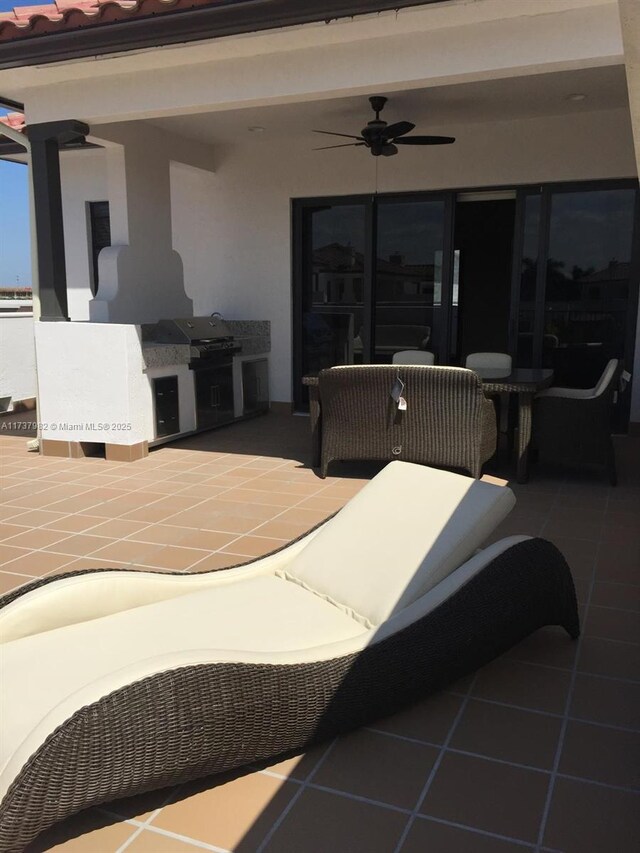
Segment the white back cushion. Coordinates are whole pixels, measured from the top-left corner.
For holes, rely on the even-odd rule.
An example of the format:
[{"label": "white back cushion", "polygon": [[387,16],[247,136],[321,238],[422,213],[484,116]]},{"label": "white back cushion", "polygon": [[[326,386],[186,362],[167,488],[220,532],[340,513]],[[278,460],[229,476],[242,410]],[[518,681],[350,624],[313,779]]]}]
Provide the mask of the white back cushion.
[{"label": "white back cushion", "polygon": [[510,489],[456,474],[410,463],[396,461],[391,463],[354,497],[341,512],[324,527],[287,567],[286,577],[343,607],[368,627],[379,624],[423,595],[469,558],[513,507],[516,499]]},{"label": "white back cushion", "polygon": [[512,356],[506,353],[492,352],[477,352],[468,355],[465,362],[465,366],[470,369],[496,369],[511,372],[512,366]]},{"label": "white back cushion", "polygon": [[405,350],[394,353],[392,360],[392,364],[409,365],[434,365],[436,360],[433,352],[421,350]]}]

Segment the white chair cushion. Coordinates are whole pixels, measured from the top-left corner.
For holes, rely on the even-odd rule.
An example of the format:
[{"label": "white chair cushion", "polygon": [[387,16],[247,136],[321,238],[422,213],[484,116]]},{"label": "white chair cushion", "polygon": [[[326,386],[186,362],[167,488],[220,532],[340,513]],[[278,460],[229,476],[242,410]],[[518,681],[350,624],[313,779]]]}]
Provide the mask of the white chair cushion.
[{"label": "white chair cushion", "polygon": [[363,633],[363,627],[337,608],[297,586],[271,575],[197,592],[27,637],[1,645],[2,687],[0,694],[0,717],[2,724],[0,743],[0,772],[23,741],[48,712],[73,694],[102,679],[101,696],[110,693],[109,678],[118,679],[118,671],[146,660],[192,649],[237,650],[240,659],[244,650],[278,653],[309,648],[356,637]]},{"label": "white chair cushion", "polygon": [[282,574],[341,607],[367,627],[378,625],[426,593],[473,554],[514,506],[515,498],[510,489],[452,473],[405,462],[392,462],[354,497],[347,505],[290,563]]},{"label": "white chair cushion", "polygon": [[421,350],[404,350],[394,353],[392,359],[392,363],[402,365],[435,365],[435,357],[432,352]]},{"label": "white chair cushion", "polygon": [[602,394],[607,388],[618,366],[618,359],[611,359],[607,364],[595,387],[587,389],[562,387],[556,386],[539,392],[538,397],[551,397],[567,399],[594,399]]}]

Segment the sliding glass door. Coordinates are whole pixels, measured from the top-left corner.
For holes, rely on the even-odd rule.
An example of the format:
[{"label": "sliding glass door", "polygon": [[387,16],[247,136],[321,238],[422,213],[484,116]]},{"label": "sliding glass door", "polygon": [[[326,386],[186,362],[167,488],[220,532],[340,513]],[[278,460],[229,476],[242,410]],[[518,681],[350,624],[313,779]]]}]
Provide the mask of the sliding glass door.
[{"label": "sliding glass door", "polygon": [[[638,293],[638,261],[639,215],[637,181],[620,181],[597,184],[549,185],[535,191],[522,190],[519,199],[519,257],[515,258],[512,309],[512,348],[519,366],[541,366],[554,369],[554,384],[584,388],[593,387],[610,357],[622,359],[628,368],[633,359]],[[624,423],[629,395],[619,403],[618,421]]]},{"label": "sliding glass door", "polygon": [[377,202],[375,214],[375,251],[372,361],[376,363],[390,363],[395,352],[406,350],[428,350],[440,354],[446,327],[445,319],[448,288],[443,288],[449,265],[443,263],[446,255],[445,240],[448,234],[447,219],[450,214],[447,199],[432,197],[420,200],[386,197]]},{"label": "sliding glass door", "polygon": [[[639,194],[637,180],[523,187],[517,191],[514,216],[513,195],[462,207],[454,192],[306,199],[293,202],[294,326],[294,398],[297,410],[308,406],[301,377],[337,364],[390,363],[396,351],[429,350],[440,365],[462,361],[470,348],[503,349],[508,345],[517,367],[551,367],[557,384],[592,388],[609,357],[622,358],[627,367],[632,364],[638,299]],[[629,394],[619,405],[619,423],[626,422]],[[508,279],[511,245],[512,253],[510,313]]]}]

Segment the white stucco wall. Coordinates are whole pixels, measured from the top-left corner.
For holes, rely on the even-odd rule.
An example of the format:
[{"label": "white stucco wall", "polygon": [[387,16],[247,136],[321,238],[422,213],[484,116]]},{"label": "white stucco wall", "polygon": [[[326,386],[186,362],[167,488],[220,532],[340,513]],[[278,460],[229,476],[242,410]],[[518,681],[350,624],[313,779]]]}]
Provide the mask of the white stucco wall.
[{"label": "white stucco wall", "polygon": [[11,407],[18,401],[35,398],[37,389],[36,378],[34,334],[34,323],[33,316],[29,314],[0,314],[0,398],[11,397]]},{"label": "white stucco wall", "polygon": [[34,325],[39,376],[39,420],[43,425],[42,435],[44,439],[120,444],[133,444],[153,438],[151,391],[150,380],[143,372],[139,327],[132,325],[97,323],[57,323],[39,322]]},{"label": "white stucco wall", "polygon": [[63,207],[69,315],[73,320],[85,320],[89,318],[88,303],[92,296],[91,287],[91,246],[87,202],[107,200],[106,163],[103,151],[89,151],[67,152],[61,156],[61,176],[63,192]]}]

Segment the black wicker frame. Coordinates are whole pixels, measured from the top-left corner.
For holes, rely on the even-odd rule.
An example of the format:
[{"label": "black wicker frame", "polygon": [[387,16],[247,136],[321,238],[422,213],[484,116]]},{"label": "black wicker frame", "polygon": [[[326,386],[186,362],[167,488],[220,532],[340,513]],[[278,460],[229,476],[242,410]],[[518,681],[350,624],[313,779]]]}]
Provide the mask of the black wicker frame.
[{"label": "black wicker frame", "polygon": [[264,665],[229,663],[188,666],[163,672],[123,687],[78,711],[57,728],[26,762],[0,804],[0,853],[18,853],[45,829],[87,807],[227,771],[307,747],[387,715],[482,666],[536,630],[547,625],[561,625],[574,639],[580,632],[575,592],[569,568],[559,551],[546,540],[532,539],[511,546],[439,607],[406,628],[356,653],[330,660],[294,665]]}]

